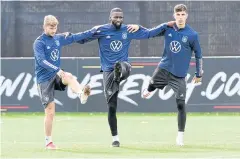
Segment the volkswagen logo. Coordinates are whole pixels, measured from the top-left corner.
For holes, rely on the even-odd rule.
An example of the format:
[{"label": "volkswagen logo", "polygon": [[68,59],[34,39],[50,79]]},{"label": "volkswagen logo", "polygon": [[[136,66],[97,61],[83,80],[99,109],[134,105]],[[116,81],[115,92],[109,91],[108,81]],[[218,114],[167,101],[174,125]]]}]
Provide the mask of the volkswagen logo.
[{"label": "volkswagen logo", "polygon": [[170,45],[168,46],[170,46],[170,50],[174,53],[178,53],[181,49],[181,44],[177,41],[171,41]]},{"label": "volkswagen logo", "polygon": [[50,55],[51,60],[56,61],[59,59],[59,50],[58,49],[54,49],[51,53],[51,57]]},{"label": "volkswagen logo", "polygon": [[110,43],[110,47],[112,51],[117,52],[121,50],[122,49],[122,45],[123,45],[121,41],[113,41]]}]

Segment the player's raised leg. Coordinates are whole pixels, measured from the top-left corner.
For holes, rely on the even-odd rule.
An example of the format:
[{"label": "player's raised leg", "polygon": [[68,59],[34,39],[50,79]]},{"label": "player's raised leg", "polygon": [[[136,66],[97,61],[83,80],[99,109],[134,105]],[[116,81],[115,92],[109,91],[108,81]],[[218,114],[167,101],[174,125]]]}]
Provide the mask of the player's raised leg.
[{"label": "player's raised leg", "polygon": [[91,90],[90,86],[88,85],[84,86],[80,84],[77,80],[72,74],[68,72],[64,72],[61,76],[63,84],[64,84],[71,88],[72,91],[77,94],[80,99],[81,103],[84,104],[86,103],[89,96],[90,96]]},{"label": "player's raised leg", "polygon": [[150,81],[149,80],[149,84],[148,87],[144,89],[141,96],[143,97],[141,98],[145,98],[147,99],[152,93],[156,88],[161,89],[163,89],[168,83],[167,79],[168,81],[167,75],[168,77],[167,71],[158,67],[157,67],[153,73],[153,74]]}]

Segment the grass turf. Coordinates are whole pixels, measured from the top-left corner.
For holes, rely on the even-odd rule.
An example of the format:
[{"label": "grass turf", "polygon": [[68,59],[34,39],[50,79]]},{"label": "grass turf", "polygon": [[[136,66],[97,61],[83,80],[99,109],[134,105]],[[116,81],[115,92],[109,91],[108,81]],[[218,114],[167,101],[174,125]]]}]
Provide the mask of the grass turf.
[{"label": "grass turf", "polygon": [[176,114],[172,113],[168,114],[147,113],[143,114],[137,113],[118,113],[118,123],[121,146],[120,148],[114,148],[110,147],[112,141],[108,124],[106,113],[57,113],[54,124],[53,133],[53,139],[55,143],[60,149],[56,151],[46,151],[44,148],[43,117],[43,113],[7,113],[2,115],[1,132],[1,157],[4,158],[91,158],[172,158],[211,158],[213,157],[218,158],[222,157],[227,158],[240,158],[240,117],[239,113],[207,113],[203,114],[199,113],[193,113],[188,115],[185,137],[185,146],[181,147],[175,146],[175,140],[177,132],[177,123]]}]

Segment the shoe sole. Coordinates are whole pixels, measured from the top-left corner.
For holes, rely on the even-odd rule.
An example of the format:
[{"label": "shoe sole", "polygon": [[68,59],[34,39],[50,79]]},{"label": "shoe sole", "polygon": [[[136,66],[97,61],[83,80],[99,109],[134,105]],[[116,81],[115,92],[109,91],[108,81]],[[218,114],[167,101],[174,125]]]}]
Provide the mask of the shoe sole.
[{"label": "shoe sole", "polygon": [[86,85],[84,89],[84,95],[89,96],[91,92],[91,89],[89,85]]},{"label": "shoe sole", "polygon": [[112,145],[112,147],[121,147],[118,145]]},{"label": "shoe sole", "polygon": [[84,88],[83,93],[86,99],[82,100],[84,99],[80,99],[81,103],[81,104],[85,104],[86,103],[89,96],[90,96],[91,90],[90,86],[88,85],[87,84]]},{"label": "shoe sole", "polygon": [[116,145],[112,145],[112,147],[120,147],[120,144]]},{"label": "shoe sole", "polygon": [[44,148],[47,150],[59,150],[56,148],[52,149],[54,148]]},{"label": "shoe sole", "polygon": [[58,147],[53,148],[45,147],[45,150],[58,150]]}]

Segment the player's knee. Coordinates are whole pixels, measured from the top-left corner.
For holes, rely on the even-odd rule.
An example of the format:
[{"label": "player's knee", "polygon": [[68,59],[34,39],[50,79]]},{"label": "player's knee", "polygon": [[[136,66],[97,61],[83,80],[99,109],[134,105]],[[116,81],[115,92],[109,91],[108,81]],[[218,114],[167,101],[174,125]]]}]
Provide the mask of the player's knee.
[{"label": "player's knee", "polygon": [[108,107],[112,107],[116,108],[117,106],[118,92],[115,92],[110,98],[108,102]]},{"label": "player's knee", "polygon": [[64,77],[63,75],[62,80],[63,84],[67,84],[74,78],[72,74],[68,72],[65,72]]},{"label": "player's knee", "polygon": [[73,75],[71,73],[67,72],[65,72],[64,78],[68,79],[72,79],[73,77]]},{"label": "player's knee", "polygon": [[108,104],[109,114],[114,114],[112,115],[116,114],[117,104],[117,100],[113,97],[112,97],[109,102]]},{"label": "player's knee", "polygon": [[176,98],[177,106],[178,110],[181,111],[185,111],[185,100],[177,99]]},{"label": "player's knee", "polygon": [[52,119],[55,115],[55,105],[53,103],[49,103],[45,109],[45,116],[48,118]]}]

